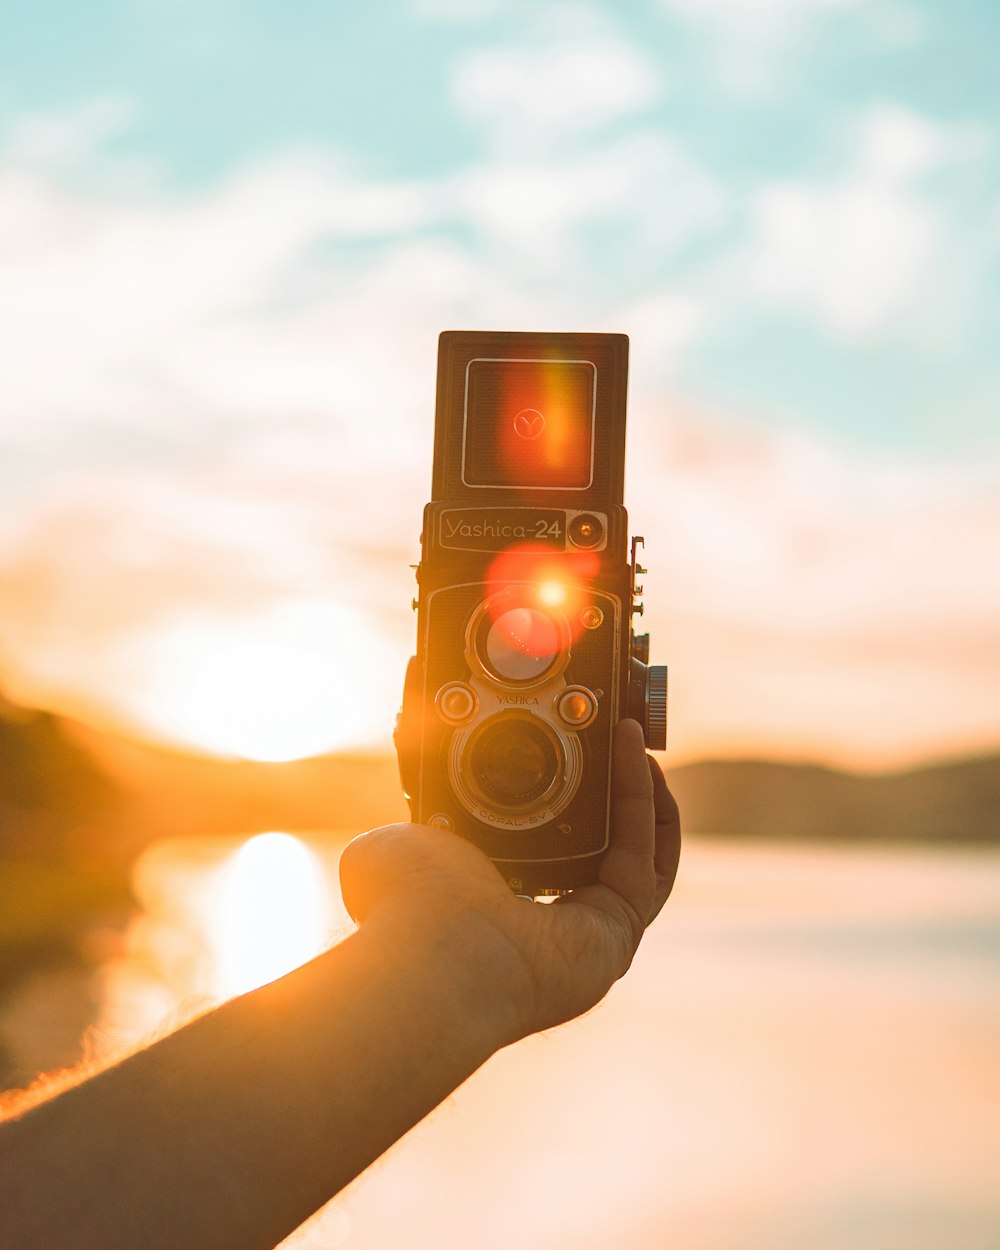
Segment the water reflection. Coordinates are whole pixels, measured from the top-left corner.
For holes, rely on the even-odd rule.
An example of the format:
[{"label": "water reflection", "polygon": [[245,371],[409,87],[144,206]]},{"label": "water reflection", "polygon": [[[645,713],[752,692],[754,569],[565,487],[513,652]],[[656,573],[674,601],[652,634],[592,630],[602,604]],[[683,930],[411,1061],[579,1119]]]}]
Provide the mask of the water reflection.
[{"label": "water reflection", "polygon": [[122,955],[101,971],[101,1013],[89,1047],[100,1057],[115,1054],[190,1017],[211,1004],[266,983],[313,957],[352,927],[336,889],[337,863],[344,838],[317,836],[312,846],[287,833],[267,832],[246,839],[212,838],[167,840],[149,847],[135,866],[134,889],[143,910],[127,931]]},{"label": "water reflection", "polygon": [[222,868],[218,910],[209,919],[207,933],[215,966],[214,987],[217,997],[225,998],[248,991],[277,978],[315,956],[329,942],[330,891],[317,858],[301,840],[286,833],[272,832],[258,835],[246,841]]},{"label": "water reflection", "polygon": [[[692,1250],[959,1250],[990,1250],[1000,1244],[996,1159],[1000,1158],[1000,996],[1000,852],[854,846],[785,846],[691,838],[673,900],[647,936],[631,971],[599,1009],[552,1035],[532,1038],[501,1053],[381,1163],[288,1243],[298,1250],[405,1245],[414,1250],[504,1250],[514,1241],[525,1250],[601,1250],[612,1245],[655,1250],[670,1242]],[[140,864],[136,882],[145,914],[130,930],[128,952],[104,973],[102,1037],[111,1050],[175,1024],[206,1002],[266,979],[351,928],[335,883],[342,838],[298,840],[273,834],[238,840],[194,840],[151,847]]]}]

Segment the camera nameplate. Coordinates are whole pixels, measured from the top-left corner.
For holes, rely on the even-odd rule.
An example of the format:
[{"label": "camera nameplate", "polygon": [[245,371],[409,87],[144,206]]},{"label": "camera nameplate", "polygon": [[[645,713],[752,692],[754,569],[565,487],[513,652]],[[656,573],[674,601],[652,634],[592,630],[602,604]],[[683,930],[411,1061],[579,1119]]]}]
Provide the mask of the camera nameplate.
[{"label": "camera nameplate", "polygon": [[446,550],[500,553],[516,543],[526,555],[535,547],[540,553],[573,550],[573,545],[568,537],[570,527],[577,516],[595,515],[603,522],[605,533],[603,539],[588,550],[599,552],[607,549],[609,520],[608,514],[591,509],[571,509],[493,506],[489,507],[466,507],[442,510],[437,515],[437,547]]}]

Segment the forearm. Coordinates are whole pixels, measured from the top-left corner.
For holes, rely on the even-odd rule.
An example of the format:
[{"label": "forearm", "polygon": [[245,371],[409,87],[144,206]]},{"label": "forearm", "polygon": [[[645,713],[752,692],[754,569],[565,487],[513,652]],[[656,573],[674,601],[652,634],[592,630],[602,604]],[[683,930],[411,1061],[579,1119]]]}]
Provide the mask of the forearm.
[{"label": "forearm", "polygon": [[401,926],[372,925],[318,959],[270,986],[233,1001],[87,1082],[0,1127],[0,1247],[33,1250],[135,1249],[246,1250],[273,1246],[347,1183],[466,1078],[508,1037],[495,1012],[482,1011],[452,946],[459,934],[419,938]]}]

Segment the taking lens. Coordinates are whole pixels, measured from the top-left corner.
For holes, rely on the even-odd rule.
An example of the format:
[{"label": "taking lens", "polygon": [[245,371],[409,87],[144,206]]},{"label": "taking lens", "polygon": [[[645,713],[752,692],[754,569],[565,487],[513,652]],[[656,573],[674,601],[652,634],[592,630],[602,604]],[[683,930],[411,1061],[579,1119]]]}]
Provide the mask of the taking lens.
[{"label": "taking lens", "polygon": [[485,801],[506,809],[522,809],[536,803],[549,791],[559,774],[560,758],[555,742],[541,726],[522,716],[501,717],[495,719],[474,736],[468,747],[468,766],[476,786]]}]

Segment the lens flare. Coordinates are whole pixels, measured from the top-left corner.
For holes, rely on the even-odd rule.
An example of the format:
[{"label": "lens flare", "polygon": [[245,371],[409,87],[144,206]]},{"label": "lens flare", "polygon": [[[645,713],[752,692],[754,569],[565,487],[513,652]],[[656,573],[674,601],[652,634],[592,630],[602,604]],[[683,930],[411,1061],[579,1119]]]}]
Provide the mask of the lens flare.
[{"label": "lens flare", "polygon": [[572,641],[582,630],[582,614],[590,604],[590,586],[600,567],[600,557],[592,552],[540,552],[537,547],[517,545],[506,550],[493,561],[487,573],[488,592],[491,597],[498,596],[492,609],[496,618],[511,608],[511,596],[519,597],[524,607],[554,614],[559,618],[565,617]]}]

